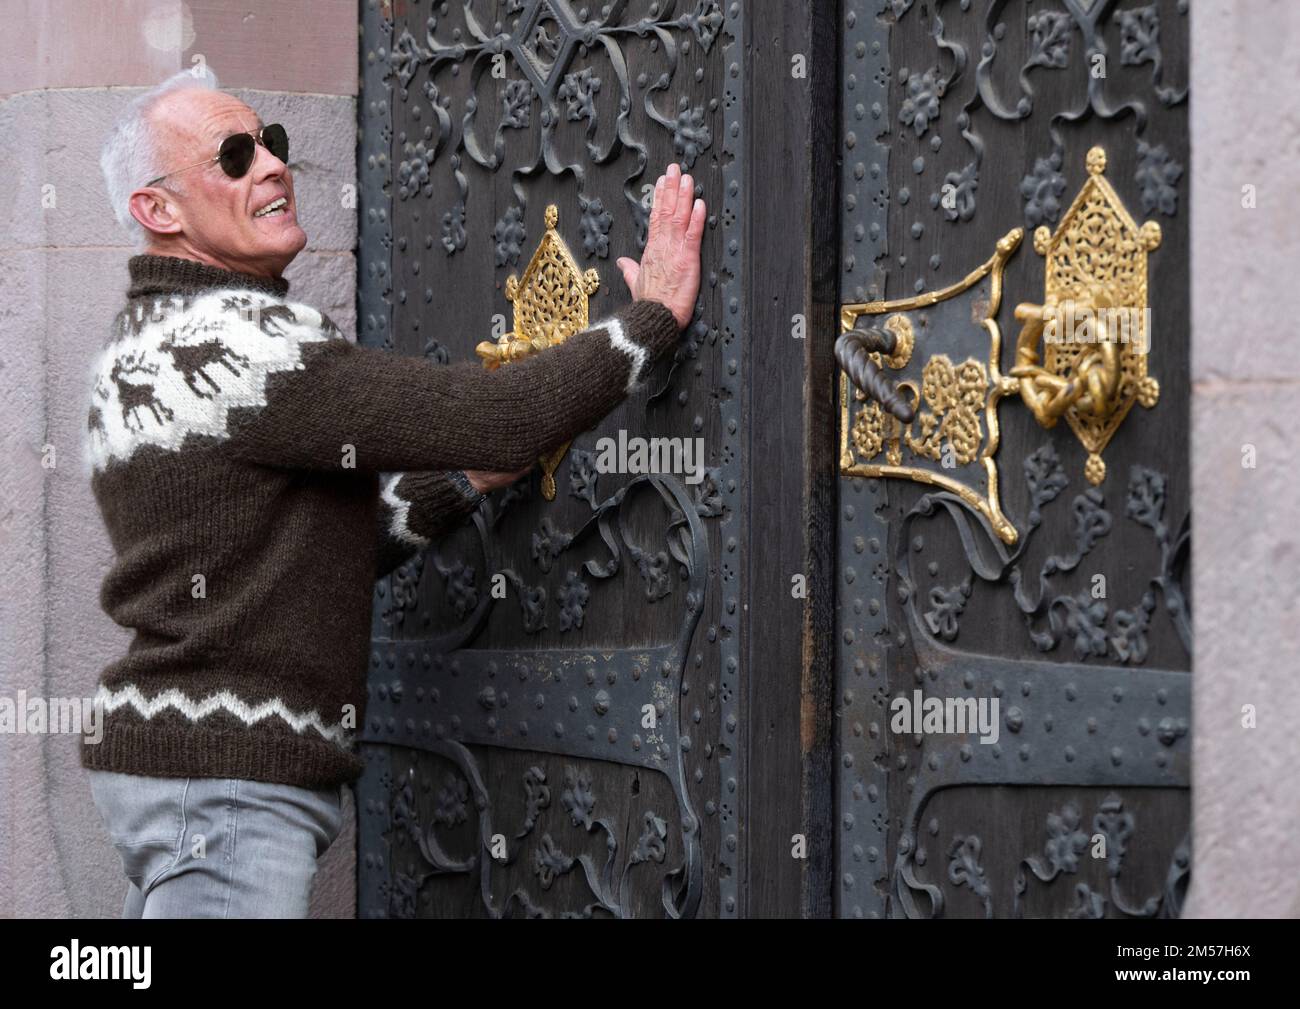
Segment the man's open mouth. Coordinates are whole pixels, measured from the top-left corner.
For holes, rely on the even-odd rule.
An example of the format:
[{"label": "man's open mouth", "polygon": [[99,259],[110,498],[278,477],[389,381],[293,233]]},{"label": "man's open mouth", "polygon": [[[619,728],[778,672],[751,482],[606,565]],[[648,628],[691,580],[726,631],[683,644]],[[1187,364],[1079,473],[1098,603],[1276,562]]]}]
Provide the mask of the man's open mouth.
[{"label": "man's open mouth", "polygon": [[253,217],[260,217],[269,216],[286,212],[287,205],[287,201],[285,197],[280,197],[273,201],[254,213]]}]

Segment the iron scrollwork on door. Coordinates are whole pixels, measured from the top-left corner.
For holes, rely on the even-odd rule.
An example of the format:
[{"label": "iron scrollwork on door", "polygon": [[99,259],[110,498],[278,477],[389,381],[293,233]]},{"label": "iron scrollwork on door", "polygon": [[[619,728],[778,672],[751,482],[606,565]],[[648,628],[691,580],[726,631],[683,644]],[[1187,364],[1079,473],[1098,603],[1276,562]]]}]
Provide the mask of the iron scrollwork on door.
[{"label": "iron scrollwork on door", "polygon": [[[630,916],[629,873],[658,872],[662,909],[671,919],[698,915],[705,881],[700,817],[691,803],[686,762],[690,735],[673,701],[681,696],[687,657],[707,601],[709,544],[700,507],[672,477],[638,476],[599,505],[556,551],[582,575],[604,582],[636,571],[639,550],[628,528],[624,507],[639,496],[657,497],[668,512],[668,548],[685,588],[674,640],[632,650],[470,648],[495,602],[485,592],[452,637],[386,642],[388,669],[372,678],[362,741],[384,747],[370,752],[373,769],[392,804],[391,836],[382,850],[393,852],[392,878],[381,878],[366,899],[388,916],[413,916],[424,883],[437,876],[458,875],[473,881],[487,917],[546,914],[519,885],[503,894],[500,881],[513,867],[524,866],[546,891],[556,877],[580,872],[591,898],[578,915]],[[634,842],[627,841],[613,801],[584,782],[581,768],[604,762],[660,773],[667,781],[674,809],[652,807],[644,811],[645,832]],[[533,754],[524,788],[529,795],[524,829],[506,839],[500,824],[510,819],[510,798],[490,792],[473,747],[511,749]],[[550,805],[546,757],[554,757],[571,781],[559,800],[575,827],[603,841],[604,865],[589,852],[574,854],[546,830],[534,830],[538,810]],[[440,755],[451,765],[437,811],[422,817],[419,810],[420,783],[407,758],[386,752],[391,747]],[[468,817],[471,806],[477,819],[472,848],[454,853],[441,836]],[[499,509],[476,518],[484,559],[496,552],[491,532]],[[670,833],[675,826],[679,864],[666,864]]]},{"label": "iron scrollwork on door", "polygon": [[[1010,374],[999,372],[1002,337],[996,318],[1001,303],[1003,267],[1022,241],[1023,229],[1015,228],[1000,239],[992,256],[958,284],[908,299],[844,305],[836,350],[841,366],[841,472],[851,476],[895,476],[951,490],[986,518],[1000,539],[1014,545],[1020,534],[1000,509],[996,455],[999,441],[998,402],[1017,394],[1044,428],[1053,428],[1062,416],[1089,452],[1085,473],[1091,483],[1100,485],[1107,471],[1100,455],[1136,402],[1150,409],[1159,398],[1159,384],[1147,369],[1151,338],[1147,292],[1147,253],[1160,245],[1160,226],[1151,220],[1138,227],[1105,177],[1105,150],[1095,146],[1087,155],[1088,178],[1055,232],[1042,225],[1034,232],[1034,249],[1045,257],[1044,302],[1017,304],[1015,315],[1023,324]],[[882,326],[860,330],[861,318],[883,315]],[[883,378],[883,368],[899,377],[893,388]]]}]

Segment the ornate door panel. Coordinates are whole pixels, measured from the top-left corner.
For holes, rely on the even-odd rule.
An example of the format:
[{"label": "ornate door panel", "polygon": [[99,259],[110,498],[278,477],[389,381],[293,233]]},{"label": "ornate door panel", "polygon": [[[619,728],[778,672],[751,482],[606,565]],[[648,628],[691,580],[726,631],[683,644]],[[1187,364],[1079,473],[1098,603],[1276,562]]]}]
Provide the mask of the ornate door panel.
[{"label": "ornate door panel", "polygon": [[[366,344],[441,362],[475,360],[476,346],[510,332],[519,338],[578,328],[626,303],[616,256],[640,254],[655,176],[673,159],[692,172],[710,201],[700,308],[672,363],[662,363],[644,390],[545,464],[555,484],[539,476],[495,495],[467,527],[377,584],[360,804],[360,913],[364,916],[686,916],[734,913],[736,905],[739,638],[734,545],[746,519],[739,497],[738,340],[747,307],[737,276],[741,242],[743,79],[736,49],[743,12],[710,0],[621,0],[603,5],[564,0],[479,0],[443,3],[396,1],[362,5],[361,338]],[[627,436],[702,439],[706,469],[701,483],[684,474],[617,474],[597,470],[598,438]]]},{"label": "ornate door panel", "polygon": [[[847,916],[1176,916],[1190,869],[1190,636],[1189,561],[1187,4],[1125,0],[845,0],[841,12],[841,283],[842,341],[838,618],[838,912]],[[856,392],[855,380],[898,396],[897,413]]]}]

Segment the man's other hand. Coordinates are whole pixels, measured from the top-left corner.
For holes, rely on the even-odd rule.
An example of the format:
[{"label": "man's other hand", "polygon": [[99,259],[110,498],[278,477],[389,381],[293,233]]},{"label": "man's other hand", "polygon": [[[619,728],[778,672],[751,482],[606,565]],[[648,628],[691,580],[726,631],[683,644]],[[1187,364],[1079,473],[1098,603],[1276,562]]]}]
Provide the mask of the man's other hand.
[{"label": "man's other hand", "polygon": [[646,244],[640,263],[626,257],[620,258],[617,262],[634,300],[653,300],[664,304],[674,315],[679,328],[684,329],[691,320],[699,290],[701,274],[700,251],[707,213],[703,199],[693,199],[695,182],[689,174],[683,175],[678,165],[674,162],[656,182]]},{"label": "man's other hand", "polygon": [[484,494],[508,486],[531,471],[532,465],[513,473],[505,473],[490,471],[481,471],[465,470],[465,475],[471,485],[477,492]]}]

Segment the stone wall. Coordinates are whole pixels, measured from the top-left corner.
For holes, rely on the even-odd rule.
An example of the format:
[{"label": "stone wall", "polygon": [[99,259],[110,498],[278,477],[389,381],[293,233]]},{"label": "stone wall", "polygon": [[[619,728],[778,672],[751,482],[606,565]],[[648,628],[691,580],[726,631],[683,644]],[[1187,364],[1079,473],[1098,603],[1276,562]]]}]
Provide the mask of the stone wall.
[{"label": "stone wall", "polygon": [[[1193,883],[1185,914],[1196,917],[1300,917],[1300,633],[1296,572],[1300,564],[1300,454],[1288,427],[1300,393],[1300,285],[1293,271],[1300,267],[1300,89],[1289,54],[1300,44],[1300,6],[1289,0],[1196,1],[1191,4],[1192,61],[1191,114],[1193,605],[1195,643],[1193,717]],[[1256,728],[1243,728],[1243,705],[1255,706]],[[1254,209],[1243,207],[1244,187],[1253,187]],[[1242,466],[1251,448],[1255,467]]]},{"label": "stone wall", "polygon": [[[248,0],[244,3],[117,0],[112,4],[67,0],[23,0],[6,4],[0,54],[0,214],[10,225],[0,236],[0,455],[6,466],[0,485],[0,696],[90,697],[102,667],[122,653],[131,637],[100,610],[97,591],[113,557],[80,457],[86,421],[89,365],[123,301],[132,246],[110,211],[97,159],[110,125],[136,94],[203,58],[223,88],[237,94],[269,122],[284,122],[291,137],[300,218],[310,242],[287,272],[293,296],[319,306],[351,336],[355,325],[355,213],[344,189],[355,182],[358,9],[355,0]],[[117,916],[127,884],[92,801],[78,757],[78,736],[10,736],[0,739],[0,916]],[[355,834],[350,803],[345,831],[321,863],[312,908],[317,916],[354,915]],[[41,466],[48,445],[54,448],[54,468]]]}]

